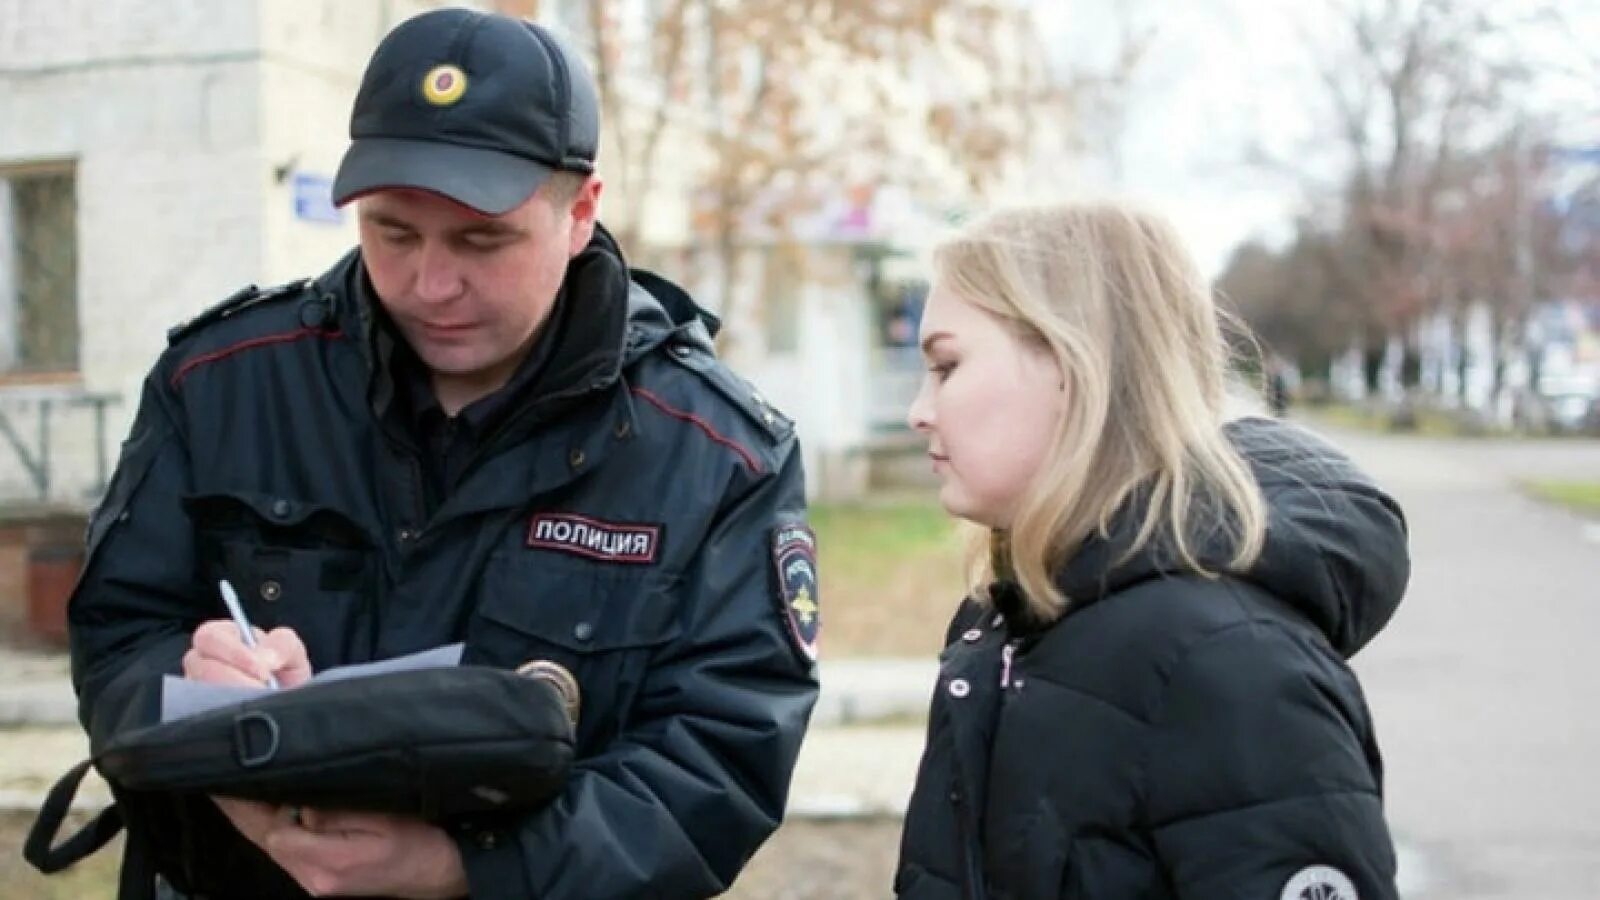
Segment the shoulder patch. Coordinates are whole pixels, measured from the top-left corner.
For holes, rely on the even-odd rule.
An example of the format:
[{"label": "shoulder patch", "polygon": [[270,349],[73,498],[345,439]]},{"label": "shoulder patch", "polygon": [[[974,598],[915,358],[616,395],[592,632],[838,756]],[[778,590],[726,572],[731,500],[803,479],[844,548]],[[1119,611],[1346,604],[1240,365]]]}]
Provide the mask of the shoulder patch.
[{"label": "shoulder patch", "polygon": [[786,524],[775,528],[772,537],[773,559],[776,570],[780,611],[795,649],[809,662],[816,662],[821,626],[816,558],[816,540],[813,530],[802,524]]},{"label": "shoulder patch", "polygon": [[1280,895],[1280,900],[1360,900],[1353,882],[1338,869],[1323,865],[1315,865],[1300,870],[1288,881]]},{"label": "shoulder patch", "polygon": [[240,289],[225,299],[190,319],[169,329],[167,334],[168,346],[173,345],[206,326],[258,305],[276,300],[298,296],[313,283],[313,279],[305,278],[262,290],[253,284]]},{"label": "shoulder patch", "polygon": [[681,365],[697,374],[773,440],[777,442],[793,432],[794,422],[775,408],[748,382],[721,363],[708,351],[683,343],[669,343],[667,347],[667,355]]}]

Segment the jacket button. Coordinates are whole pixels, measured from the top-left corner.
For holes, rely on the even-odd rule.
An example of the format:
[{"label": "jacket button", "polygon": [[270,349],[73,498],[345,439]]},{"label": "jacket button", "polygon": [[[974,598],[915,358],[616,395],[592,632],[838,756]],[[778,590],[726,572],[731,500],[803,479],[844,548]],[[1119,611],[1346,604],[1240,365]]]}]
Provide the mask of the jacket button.
[{"label": "jacket button", "polygon": [[685,359],[692,355],[693,350],[688,344],[675,344],[670,347],[670,352],[675,356],[681,359]]},{"label": "jacket button", "polygon": [[576,625],[573,630],[573,635],[576,640],[583,642],[587,642],[593,637],[594,627],[590,622],[581,622]]},{"label": "jacket button", "polygon": [[614,436],[620,439],[628,437],[631,432],[631,423],[625,420],[618,423],[614,429]]},{"label": "jacket button", "polygon": [[981,639],[983,635],[983,631],[977,628],[973,628],[966,631],[962,636],[962,640],[968,643],[974,643]]},{"label": "jacket button", "polygon": [[569,455],[569,463],[572,468],[581,468],[586,462],[586,454],[581,450],[573,449]]},{"label": "jacket button", "polygon": [[289,516],[290,512],[290,505],[288,501],[283,499],[278,499],[273,502],[271,506],[271,512],[273,516],[281,519]]},{"label": "jacket button", "polygon": [[475,837],[475,843],[481,849],[486,851],[495,849],[498,842],[494,832],[488,831],[481,831]]},{"label": "jacket button", "polygon": [[416,539],[417,533],[414,529],[406,528],[400,528],[397,533],[397,538],[400,543],[408,543]]},{"label": "jacket button", "polygon": [[951,696],[959,699],[967,697],[970,692],[970,685],[968,681],[960,678],[955,678],[949,684],[948,691]]},{"label": "jacket button", "polygon": [[280,598],[282,593],[281,584],[275,580],[264,580],[259,587],[259,593],[263,600],[270,603],[275,602]]},{"label": "jacket button", "polygon": [[302,326],[309,329],[321,329],[329,324],[333,318],[331,296],[325,295],[307,301],[300,306],[299,317]]}]

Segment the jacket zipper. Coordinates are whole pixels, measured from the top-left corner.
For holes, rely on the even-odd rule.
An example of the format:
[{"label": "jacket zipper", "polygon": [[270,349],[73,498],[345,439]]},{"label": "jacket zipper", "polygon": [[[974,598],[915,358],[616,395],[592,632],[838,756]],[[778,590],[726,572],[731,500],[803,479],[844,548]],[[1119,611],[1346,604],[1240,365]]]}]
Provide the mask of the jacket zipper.
[{"label": "jacket zipper", "polygon": [[1014,640],[1009,642],[1002,647],[1002,669],[1000,685],[1002,689],[1009,689],[1012,685],[1013,666],[1015,653],[1018,642]]},{"label": "jacket zipper", "polygon": [[959,842],[962,848],[966,900],[985,900],[986,896],[982,866],[975,852],[976,841],[969,831],[965,806],[965,795],[961,788],[959,774],[954,780],[950,798],[957,825]]}]

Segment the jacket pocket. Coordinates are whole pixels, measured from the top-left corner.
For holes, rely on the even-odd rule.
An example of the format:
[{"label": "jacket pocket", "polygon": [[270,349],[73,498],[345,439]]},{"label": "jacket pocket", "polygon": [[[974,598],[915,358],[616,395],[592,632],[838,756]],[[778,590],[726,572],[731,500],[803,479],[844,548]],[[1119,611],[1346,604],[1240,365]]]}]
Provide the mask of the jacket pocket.
[{"label": "jacket pocket", "polygon": [[679,606],[670,580],[658,572],[618,567],[606,563],[513,552],[492,556],[484,573],[481,598],[468,628],[465,661],[513,669],[537,659],[559,663],[575,676],[582,694],[578,733],[579,752],[601,744],[626,726],[651,655],[681,633]]},{"label": "jacket pocket", "polygon": [[[251,491],[197,495],[185,498],[184,505],[195,527],[199,564],[205,588],[215,593],[219,579],[232,584],[253,624],[266,631],[279,627],[293,628],[305,644],[313,670],[370,659],[373,640],[372,598],[376,583],[377,557],[361,527],[343,512],[317,503]],[[226,612],[218,597],[218,614]]]}]

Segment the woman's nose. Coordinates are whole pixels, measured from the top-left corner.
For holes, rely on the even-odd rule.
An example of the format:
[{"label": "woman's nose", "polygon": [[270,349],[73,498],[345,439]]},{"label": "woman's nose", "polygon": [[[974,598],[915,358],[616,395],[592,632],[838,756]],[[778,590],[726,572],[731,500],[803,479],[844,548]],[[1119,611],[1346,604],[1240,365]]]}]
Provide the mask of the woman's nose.
[{"label": "woman's nose", "polygon": [[922,382],[916,395],[907,412],[907,423],[914,430],[920,432],[926,432],[932,429],[932,401],[930,387],[930,379],[925,377]]}]

